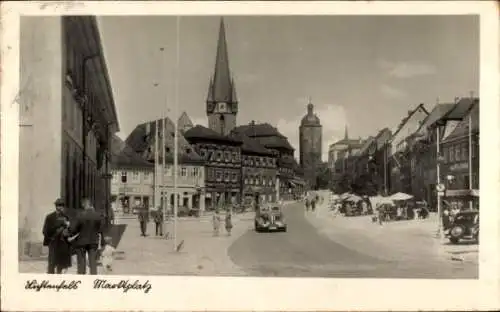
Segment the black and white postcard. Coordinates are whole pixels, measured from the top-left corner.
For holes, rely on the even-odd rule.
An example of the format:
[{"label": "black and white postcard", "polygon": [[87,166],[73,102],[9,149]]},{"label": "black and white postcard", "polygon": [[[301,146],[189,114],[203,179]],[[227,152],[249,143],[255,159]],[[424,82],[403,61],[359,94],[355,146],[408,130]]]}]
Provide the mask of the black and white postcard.
[{"label": "black and white postcard", "polygon": [[2,310],[176,310],[252,311],[389,310],[482,310],[499,308],[499,204],[498,11],[494,2],[356,2],[105,2],[11,2],[2,4],[2,143],[1,147],[2,253]]}]

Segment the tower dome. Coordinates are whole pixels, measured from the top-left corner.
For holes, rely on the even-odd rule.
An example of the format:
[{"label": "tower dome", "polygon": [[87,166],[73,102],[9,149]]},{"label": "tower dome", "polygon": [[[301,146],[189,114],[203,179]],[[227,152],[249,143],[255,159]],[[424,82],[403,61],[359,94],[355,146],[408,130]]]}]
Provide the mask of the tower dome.
[{"label": "tower dome", "polygon": [[314,112],[313,113],[314,107],[312,103],[309,103],[307,106],[307,114],[302,118],[301,122],[301,126],[320,126],[320,120]]}]

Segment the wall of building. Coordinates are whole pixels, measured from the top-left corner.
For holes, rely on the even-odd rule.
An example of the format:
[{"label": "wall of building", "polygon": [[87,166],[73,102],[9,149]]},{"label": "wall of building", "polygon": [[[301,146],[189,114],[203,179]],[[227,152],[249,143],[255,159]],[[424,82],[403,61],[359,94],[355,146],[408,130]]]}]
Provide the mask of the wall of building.
[{"label": "wall of building", "polygon": [[62,108],[62,50],[62,25],[60,17],[20,17],[20,86],[21,90],[19,95],[20,109],[20,152],[19,175],[19,204],[20,252],[34,253],[41,252],[42,230],[45,215],[54,209],[54,201],[62,195],[62,174],[61,155],[62,135],[61,130]]}]

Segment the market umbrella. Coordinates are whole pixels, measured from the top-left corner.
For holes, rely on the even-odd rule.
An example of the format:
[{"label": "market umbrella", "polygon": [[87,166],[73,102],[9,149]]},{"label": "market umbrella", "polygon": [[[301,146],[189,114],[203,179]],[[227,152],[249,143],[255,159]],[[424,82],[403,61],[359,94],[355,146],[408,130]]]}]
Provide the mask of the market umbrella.
[{"label": "market umbrella", "polygon": [[353,194],[351,195],[347,198],[346,199],[346,200],[351,201],[357,202],[362,200],[362,198],[356,195]]},{"label": "market umbrella", "polygon": [[394,194],[389,197],[392,201],[403,201],[411,199],[415,196],[404,193],[400,192],[399,192]]}]

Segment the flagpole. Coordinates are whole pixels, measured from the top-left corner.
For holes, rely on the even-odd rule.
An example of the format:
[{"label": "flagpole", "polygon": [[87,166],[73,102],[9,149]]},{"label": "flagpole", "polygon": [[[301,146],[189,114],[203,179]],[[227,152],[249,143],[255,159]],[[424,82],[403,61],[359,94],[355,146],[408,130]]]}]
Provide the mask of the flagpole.
[{"label": "flagpole", "polygon": [[[468,126],[468,155],[469,179],[469,190],[473,190],[472,179],[472,115],[469,111]],[[469,199],[469,207],[472,211],[473,207],[473,201]],[[472,95],[471,93],[471,100],[473,100]]]},{"label": "flagpole", "polygon": [[173,239],[174,243],[174,251],[178,250],[177,249],[177,225],[178,203],[177,187],[178,167],[178,121],[177,117],[178,113],[179,90],[179,79],[180,71],[179,73],[180,61],[180,41],[179,35],[180,27],[180,18],[178,15],[176,18],[176,63],[175,92],[174,116],[174,171],[173,169],[174,180],[174,235]]},{"label": "flagpole", "polygon": [[[167,216],[168,210],[167,200],[168,196],[167,192],[166,181],[167,180],[165,176],[166,170],[166,146],[165,142],[166,134],[166,123],[168,108],[167,93],[167,89],[166,74],[164,76],[165,101],[164,105],[165,110],[163,111],[162,134],[162,167],[162,184],[163,186],[161,196],[161,207],[163,215],[162,223],[162,227],[163,231],[161,232],[167,233]],[[166,57],[166,53],[164,53],[164,47],[161,47],[160,49],[162,60],[162,69],[163,73],[166,73]]]},{"label": "flagpole", "polygon": [[155,123],[155,130],[154,128],[155,134],[155,153],[154,157],[155,161],[154,160],[155,165],[154,182],[154,204],[156,208],[158,205],[158,181],[159,177],[158,170],[158,148],[159,144],[158,139],[158,120],[156,120]]},{"label": "flagpole", "polygon": [[[440,176],[440,131],[439,124],[436,129],[436,161],[437,185],[441,185]],[[437,228],[437,232],[436,236],[441,239],[441,197],[440,193],[436,188],[437,194],[437,215],[438,213],[437,221],[438,223]]]}]

